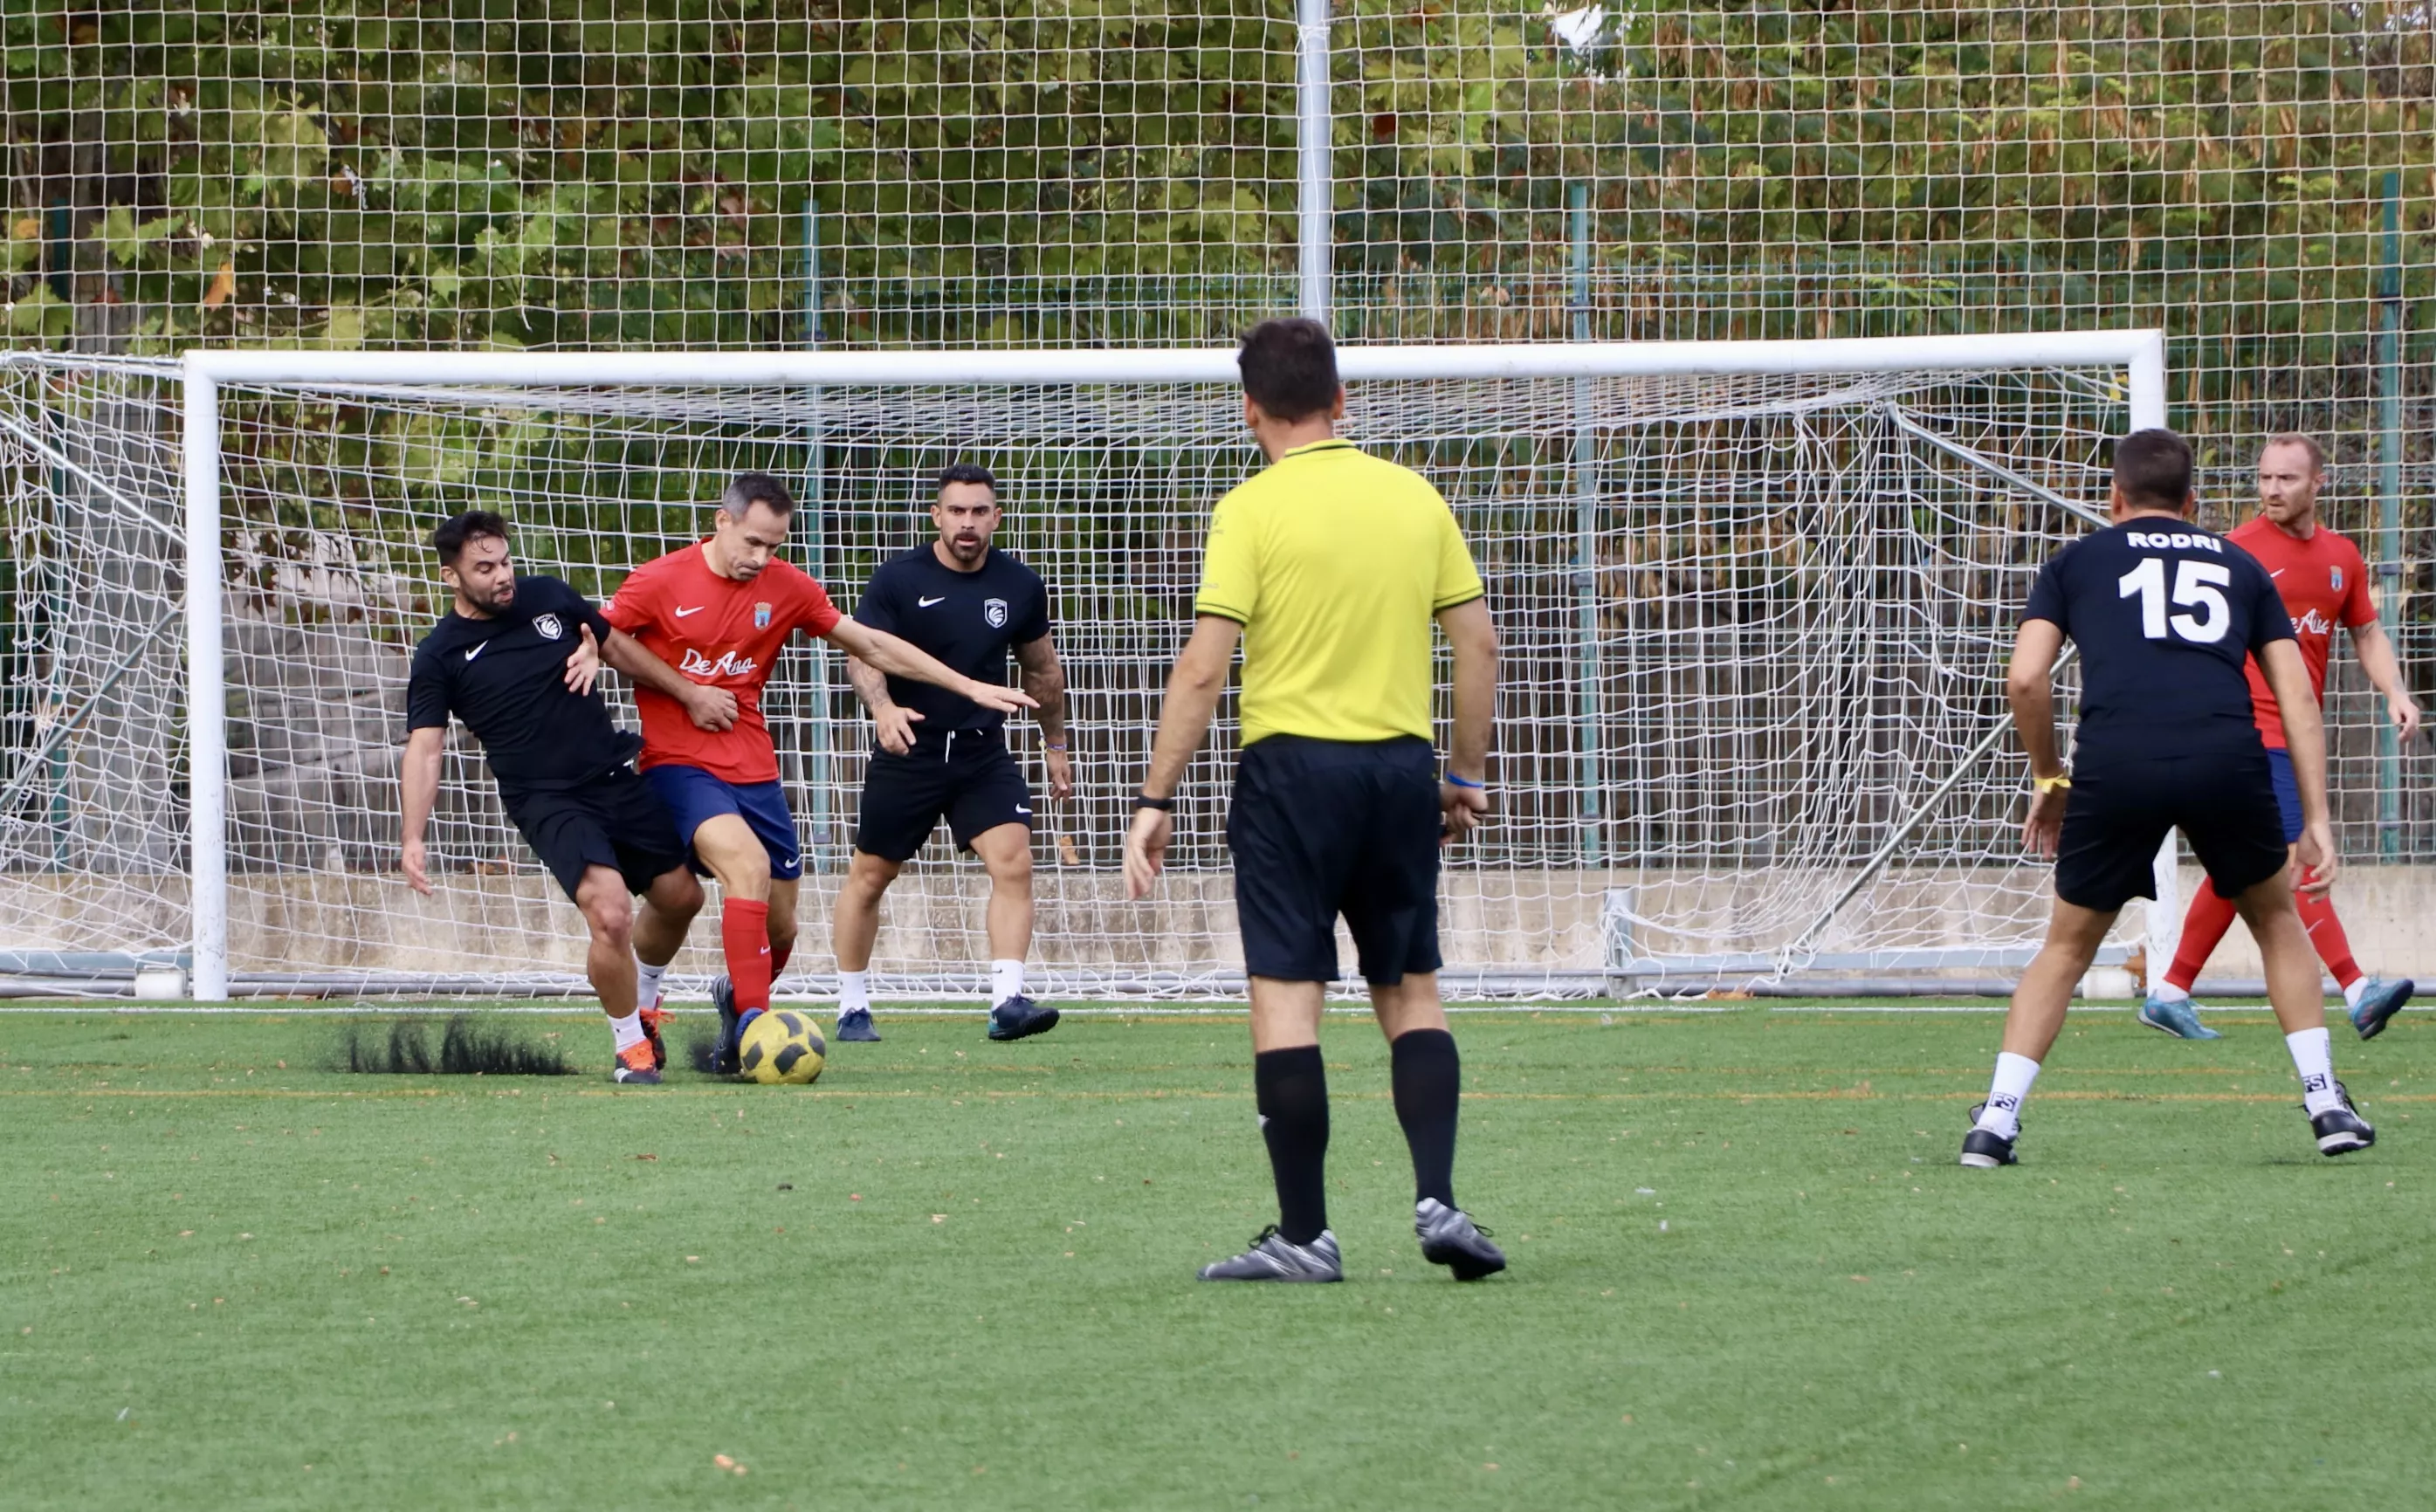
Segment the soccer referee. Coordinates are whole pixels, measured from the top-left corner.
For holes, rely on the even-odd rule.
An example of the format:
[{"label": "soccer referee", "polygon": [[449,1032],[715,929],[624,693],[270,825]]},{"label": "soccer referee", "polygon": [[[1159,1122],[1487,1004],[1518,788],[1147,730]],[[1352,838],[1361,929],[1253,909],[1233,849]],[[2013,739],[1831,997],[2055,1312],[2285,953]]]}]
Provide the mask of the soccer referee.
[{"label": "soccer referee", "polygon": [[[1468,1281],[1503,1270],[1506,1259],[1455,1204],[1452,1185],[1460,1067],[1439,996],[1436,887],[1441,841],[1464,835],[1489,808],[1485,783],[1498,647],[1481,580],[1446,500],[1422,478],[1334,438],[1346,407],[1331,340],[1316,321],[1265,321],[1246,334],[1239,357],[1246,421],[1272,465],[1222,499],[1211,519],[1193,631],[1174,672],[1125,849],[1128,894],[1142,897],[1164,865],[1176,787],[1208,729],[1241,640],[1243,748],[1227,831],[1250,991],[1257,1104],[1278,1190],[1280,1215],[1244,1254],[1203,1268],[1203,1280],[1335,1281],[1343,1278],[1338,1246],[1327,1225],[1323,1171],[1331,1120],[1318,1034],[1325,983],[1340,977],[1333,926],[1344,916],[1391,1054],[1394,1104],[1414,1161],[1422,1256]],[[1453,748],[1441,782],[1432,744],[1433,619],[1445,629],[1453,652]]]}]

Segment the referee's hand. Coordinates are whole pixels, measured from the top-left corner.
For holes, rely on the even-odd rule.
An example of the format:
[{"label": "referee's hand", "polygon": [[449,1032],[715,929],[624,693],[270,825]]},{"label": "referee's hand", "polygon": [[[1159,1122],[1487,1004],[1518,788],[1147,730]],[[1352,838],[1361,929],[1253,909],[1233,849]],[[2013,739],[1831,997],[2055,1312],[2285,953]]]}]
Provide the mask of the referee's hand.
[{"label": "referee's hand", "polygon": [[1442,815],[1441,844],[1451,844],[1462,839],[1484,821],[1490,808],[1489,794],[1484,789],[1464,787],[1453,783],[1442,782],[1440,791]]},{"label": "referee's hand", "polygon": [[2306,826],[2294,852],[2294,886],[2299,895],[2313,900],[2323,898],[2330,891],[2340,870],[2330,823],[2321,822]]},{"label": "referee's hand", "polygon": [[1143,807],[1136,808],[1125,843],[1123,865],[1128,899],[1140,899],[1148,894],[1161,872],[1173,831],[1173,815],[1164,809]]},{"label": "referee's hand", "polygon": [[406,839],[402,845],[401,869],[410,887],[423,895],[431,895],[434,890],[427,878],[426,843],[421,837]]}]

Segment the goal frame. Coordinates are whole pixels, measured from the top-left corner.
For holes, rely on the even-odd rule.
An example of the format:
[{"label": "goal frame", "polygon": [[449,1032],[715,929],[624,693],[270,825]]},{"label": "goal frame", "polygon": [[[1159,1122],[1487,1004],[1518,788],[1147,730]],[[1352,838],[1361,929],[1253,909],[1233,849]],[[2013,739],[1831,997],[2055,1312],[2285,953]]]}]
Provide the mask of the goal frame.
[{"label": "goal frame", "polygon": [[[229,999],[226,686],[223,623],[220,387],[227,383],[267,388],[367,384],[399,388],[471,386],[549,388],[654,386],[791,388],[1235,383],[1236,353],[1215,348],[1111,350],[641,353],[246,350],[191,350],[183,355],[183,470],[192,998],[216,1002]],[[1750,341],[1343,346],[1337,359],[1345,381],[1741,376],[2116,366],[2125,372],[2132,427],[2163,426],[2167,407],[2165,336],[2158,329]],[[2170,958],[2179,931],[2174,838],[2169,835],[2155,866],[2160,897],[2148,915],[2147,947],[2151,964]]]}]

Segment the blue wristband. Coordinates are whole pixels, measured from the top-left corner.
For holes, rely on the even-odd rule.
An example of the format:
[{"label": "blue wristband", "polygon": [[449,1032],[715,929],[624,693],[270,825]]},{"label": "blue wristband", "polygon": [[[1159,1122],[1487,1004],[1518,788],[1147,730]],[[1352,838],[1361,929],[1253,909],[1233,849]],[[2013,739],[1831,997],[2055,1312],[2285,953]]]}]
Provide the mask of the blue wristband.
[{"label": "blue wristband", "polygon": [[1450,784],[1462,789],[1476,791],[1485,791],[1486,783],[1472,781],[1449,771],[1443,779]]}]

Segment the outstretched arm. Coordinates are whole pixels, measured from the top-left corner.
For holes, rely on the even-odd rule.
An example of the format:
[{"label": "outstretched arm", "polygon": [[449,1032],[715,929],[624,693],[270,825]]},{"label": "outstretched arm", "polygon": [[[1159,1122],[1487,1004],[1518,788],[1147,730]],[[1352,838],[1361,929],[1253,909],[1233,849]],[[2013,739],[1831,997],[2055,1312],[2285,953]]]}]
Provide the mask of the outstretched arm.
[{"label": "outstretched arm", "polygon": [[823,638],[880,671],[931,684],[953,691],[986,708],[1010,713],[1036,706],[1030,695],[1002,686],[988,684],[959,674],[919,649],[891,634],[861,625],[849,617],[841,617]]},{"label": "outstretched arm", "polygon": [[[667,695],[678,703],[698,728],[722,732],[734,726],[738,703],[729,689],[692,683],[623,631],[612,630],[600,658],[641,685]],[[584,634],[587,639],[591,632],[585,626]]]},{"label": "outstretched arm", "polygon": [[1017,645],[1013,650],[1020,669],[1021,686],[1038,703],[1035,720],[1041,733],[1045,765],[1049,775],[1053,799],[1062,801],[1072,794],[1072,775],[1065,725],[1065,675],[1052,635],[1044,634],[1034,640]]},{"label": "outstretched arm", "polygon": [[[1140,791],[1143,797],[1164,801],[1172,799],[1192,756],[1206,736],[1230,671],[1242,628],[1234,619],[1203,614],[1176,661],[1162,706],[1150,761]],[[1136,808],[1126,842],[1124,868],[1128,895],[1137,898],[1145,895],[1160,873],[1172,833],[1172,814],[1162,808],[1141,807]]]},{"label": "outstretched arm", "polygon": [[[2053,716],[2052,672],[2063,642],[2062,629],[2050,619],[2029,618],[2023,622],[2007,672],[2006,690],[2015,727],[2024,744],[2034,780],[2062,777],[2064,770],[2058,749]],[[2025,847],[2041,856],[2054,855],[2069,790],[2057,788],[2034,792],[2024,825]]]},{"label": "outstretched arm", "polygon": [[434,891],[427,878],[425,835],[436,799],[442,768],[445,732],[444,727],[430,726],[411,730],[401,761],[400,783],[402,806],[401,868],[410,887],[426,896]]},{"label": "outstretched arm", "polygon": [[2407,743],[2412,739],[2420,727],[2422,710],[2404,686],[2396,654],[2381,624],[2373,620],[2351,629],[2353,644],[2363,671],[2375,688],[2385,698],[2390,717],[2397,728],[2399,741]]},{"label": "outstretched arm", "polygon": [[2271,642],[2256,653],[2262,671],[2276,699],[2303,808],[2305,826],[2294,856],[2305,876],[2294,878],[2297,891],[2315,898],[2330,891],[2338,867],[2325,787],[2326,769],[2322,719],[2317,699],[2296,641],[2287,638]]}]

